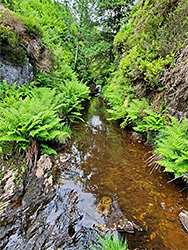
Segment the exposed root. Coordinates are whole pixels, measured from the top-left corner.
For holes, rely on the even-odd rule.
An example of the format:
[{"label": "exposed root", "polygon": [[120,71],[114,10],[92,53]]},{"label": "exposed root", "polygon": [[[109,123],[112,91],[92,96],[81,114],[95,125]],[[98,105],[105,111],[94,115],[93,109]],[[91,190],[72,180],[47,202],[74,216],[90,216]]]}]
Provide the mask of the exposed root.
[{"label": "exposed root", "polygon": [[31,142],[27,150],[26,151],[26,158],[29,172],[31,172],[32,168],[35,168],[37,164],[38,149],[38,145],[35,139],[30,138],[30,142]]},{"label": "exposed root", "polygon": [[185,176],[184,174],[180,176],[172,179],[166,183],[171,183],[171,182],[180,178],[186,177],[186,174]]}]

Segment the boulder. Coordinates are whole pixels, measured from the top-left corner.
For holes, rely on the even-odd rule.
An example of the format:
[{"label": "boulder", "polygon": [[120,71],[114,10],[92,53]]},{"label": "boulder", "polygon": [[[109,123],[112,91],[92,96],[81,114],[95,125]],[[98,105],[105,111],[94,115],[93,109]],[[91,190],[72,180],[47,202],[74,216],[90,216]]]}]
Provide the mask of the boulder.
[{"label": "boulder", "polygon": [[101,88],[101,86],[99,85],[97,85],[93,83],[92,84],[91,83],[89,87],[90,89],[90,94],[95,96],[99,94],[100,94]]}]

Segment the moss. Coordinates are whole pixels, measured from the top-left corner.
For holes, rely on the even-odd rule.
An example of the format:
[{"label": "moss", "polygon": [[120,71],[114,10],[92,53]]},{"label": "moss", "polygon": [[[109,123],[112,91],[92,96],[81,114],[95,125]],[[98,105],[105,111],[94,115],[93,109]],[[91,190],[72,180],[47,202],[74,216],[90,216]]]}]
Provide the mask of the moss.
[{"label": "moss", "polygon": [[[24,63],[26,56],[27,52],[25,48],[30,41],[34,38],[38,37],[42,35],[42,31],[39,28],[36,22],[20,16],[9,10],[5,8],[0,3],[0,37],[1,55],[3,58],[16,64],[22,65]],[[24,40],[24,37],[27,37],[27,41]]]},{"label": "moss", "polygon": [[0,37],[1,53],[2,57],[7,60],[13,62],[17,64],[22,64],[24,61],[26,57],[26,52],[21,43],[20,40],[19,34],[17,34],[4,26],[5,27],[1,26],[0,33]]},{"label": "moss", "polygon": [[27,31],[27,32],[30,36],[31,37],[35,37],[37,36],[40,37],[38,36],[42,37],[43,33],[42,29],[37,20],[37,19],[32,18],[34,17],[25,17],[19,14],[16,15],[22,20],[25,25],[25,27]]}]

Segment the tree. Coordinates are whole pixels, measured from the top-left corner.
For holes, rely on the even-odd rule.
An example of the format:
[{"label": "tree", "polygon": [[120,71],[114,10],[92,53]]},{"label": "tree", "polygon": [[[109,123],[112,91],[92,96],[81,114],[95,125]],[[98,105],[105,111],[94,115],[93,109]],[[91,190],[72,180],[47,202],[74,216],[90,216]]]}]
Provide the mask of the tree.
[{"label": "tree", "polygon": [[73,0],[71,1],[63,0],[60,2],[64,5],[68,6],[70,11],[75,18],[74,23],[77,28],[76,45],[74,49],[74,69],[78,74],[80,79],[83,79],[89,82],[99,80],[103,80],[108,76],[109,70],[109,66],[114,60],[114,56],[112,51],[113,45],[114,36],[119,30],[121,28],[122,22],[128,20],[128,14],[130,10],[133,0],[129,0],[125,1],[121,0],[106,0],[102,1],[90,0]]},{"label": "tree", "polygon": [[119,31],[122,25],[122,23],[126,22],[128,20],[128,16],[130,12],[131,8],[131,7],[135,1],[133,0],[104,0],[102,1],[98,0],[97,5],[97,17],[98,15],[99,24],[102,28],[104,30],[111,32],[115,34]]}]

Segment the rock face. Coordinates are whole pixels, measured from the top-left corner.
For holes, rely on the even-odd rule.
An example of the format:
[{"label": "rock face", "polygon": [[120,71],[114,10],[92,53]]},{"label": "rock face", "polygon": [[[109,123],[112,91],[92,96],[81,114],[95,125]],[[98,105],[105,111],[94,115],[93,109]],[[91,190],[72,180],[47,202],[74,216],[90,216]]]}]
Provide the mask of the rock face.
[{"label": "rock face", "polygon": [[[60,185],[53,185],[56,174],[52,175],[53,169],[53,165],[48,155],[42,155],[37,164],[36,171],[27,176],[25,182],[17,192],[14,191],[14,186],[13,182],[14,176],[8,172],[6,178],[7,185],[4,185],[4,191],[0,198],[0,249],[9,250],[23,249],[28,250],[44,249],[48,250],[67,249],[76,250],[89,249],[90,242],[94,243],[98,234],[97,230],[83,226],[76,227],[83,217],[78,208],[79,198],[77,192],[69,188],[64,188]],[[11,186],[11,193],[6,189]],[[15,192],[15,197],[13,196],[13,192]]]},{"label": "rock face", "polygon": [[186,41],[186,45],[180,50],[173,64],[173,67],[165,72],[162,81],[163,85],[166,86],[164,97],[165,101],[165,105],[167,108],[170,114],[174,116],[181,121],[184,117],[188,117],[188,104],[187,106],[188,98],[188,41]]},{"label": "rock face", "polygon": [[33,71],[33,67],[29,61],[28,57],[27,59],[26,59],[24,64],[22,65],[17,65],[13,63],[7,61],[0,57],[0,82],[3,82],[3,80],[6,80],[9,85],[11,85],[15,82],[17,82],[17,85],[20,86],[27,82],[30,83],[33,81],[34,75]]}]

